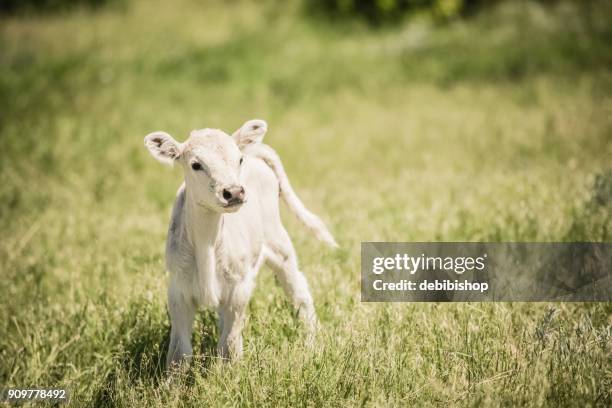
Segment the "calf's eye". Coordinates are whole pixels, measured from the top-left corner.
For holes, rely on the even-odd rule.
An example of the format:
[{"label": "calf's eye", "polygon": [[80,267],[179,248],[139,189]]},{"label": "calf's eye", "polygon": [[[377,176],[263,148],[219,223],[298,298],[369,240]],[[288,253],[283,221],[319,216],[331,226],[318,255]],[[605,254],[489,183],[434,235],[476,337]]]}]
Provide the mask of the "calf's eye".
[{"label": "calf's eye", "polygon": [[197,171],[202,169],[202,167],[200,163],[196,162],[195,162],[191,164],[192,169]]},{"label": "calf's eye", "polygon": [[243,157],[241,157],[239,163],[241,166],[243,162]]}]

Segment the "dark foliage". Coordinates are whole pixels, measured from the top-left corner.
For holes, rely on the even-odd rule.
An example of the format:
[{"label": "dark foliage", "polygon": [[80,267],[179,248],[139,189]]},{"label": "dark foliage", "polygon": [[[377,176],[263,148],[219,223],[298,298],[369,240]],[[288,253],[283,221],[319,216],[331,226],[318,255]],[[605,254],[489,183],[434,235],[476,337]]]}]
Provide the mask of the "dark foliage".
[{"label": "dark foliage", "polygon": [[[306,0],[307,8],[312,14],[333,19],[361,19],[373,25],[379,25],[397,22],[409,15],[426,15],[440,21],[452,19],[471,15],[485,8],[504,0]],[[550,4],[557,3],[557,0],[540,0],[539,3]]]},{"label": "dark foliage", "polygon": [[353,18],[361,19],[376,25],[395,22],[410,14],[427,14],[437,19],[444,20],[456,17],[463,14],[472,13],[482,7],[498,1],[499,0],[309,0],[307,4],[310,11],[316,14],[322,14],[332,18],[340,19]]},{"label": "dark foliage", "polygon": [[44,12],[48,12],[63,11],[79,7],[94,9],[104,6],[110,3],[120,4],[121,0],[0,0],[0,15],[5,14],[30,14]]}]

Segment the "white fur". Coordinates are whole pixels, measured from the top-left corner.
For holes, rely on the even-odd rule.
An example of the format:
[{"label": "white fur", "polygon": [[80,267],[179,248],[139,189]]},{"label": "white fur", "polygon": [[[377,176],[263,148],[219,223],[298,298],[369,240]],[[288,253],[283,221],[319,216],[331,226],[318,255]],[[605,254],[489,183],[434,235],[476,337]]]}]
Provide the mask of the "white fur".
[{"label": "white fur", "polygon": [[[186,142],[178,143],[165,132],[154,132],[145,137],[145,145],[156,159],[164,163],[179,163],[184,169],[185,181],[178,191],[172,213],[166,248],[166,265],[170,273],[170,284],[168,292],[168,307],[172,326],[167,361],[169,365],[190,359],[192,355],[191,332],[196,309],[205,306],[216,307],[219,314],[220,336],[218,346],[219,355],[226,358],[238,358],[242,353],[242,330],[246,316],[246,310],[259,268],[265,263],[273,269],[280,283],[298,311],[298,315],[310,331],[316,327],[316,314],[306,279],[298,267],[296,254],[289,236],[281,222],[278,196],[282,196],[291,211],[323,241],[334,247],[336,242],[321,220],[305,208],[291,187],[278,156],[270,147],[261,143],[268,126],[262,119],[247,122],[230,137],[220,130],[208,129],[193,131]],[[244,203],[231,206],[223,194],[224,189],[237,189],[241,187],[245,190]],[[195,161],[202,167],[198,170],[191,169]]]}]

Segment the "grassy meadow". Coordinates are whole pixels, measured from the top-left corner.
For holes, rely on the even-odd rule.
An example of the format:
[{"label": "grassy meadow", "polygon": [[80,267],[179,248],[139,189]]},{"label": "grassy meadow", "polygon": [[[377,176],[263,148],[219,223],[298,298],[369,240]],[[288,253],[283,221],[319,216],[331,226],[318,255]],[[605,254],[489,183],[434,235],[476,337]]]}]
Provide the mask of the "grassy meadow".
[{"label": "grassy meadow", "polygon": [[[355,23],[306,18],[298,2],[136,0],[99,9],[0,19],[0,387],[67,387],[73,406],[165,407],[170,406],[610,406],[612,402],[612,306],[608,303],[576,304],[549,303],[369,304],[359,302],[360,241],[612,241],[612,8],[609,2],[504,3],[469,18],[435,26],[422,18],[377,30]],[[288,302],[268,268],[261,271],[244,333],[245,358],[229,365],[213,356],[217,335],[213,311],[199,313],[194,330],[194,363],[187,373],[169,380],[163,372],[169,329],[166,302],[167,274],[164,270],[164,244],[171,206],[182,176],[180,169],[160,166],[142,146],[145,134],[163,129],[182,141],[193,128],[218,127],[230,133],[251,117],[267,119],[270,129],[265,140],[279,152],[293,186],[307,206],[325,219],[342,248],[327,251],[286,210],[283,215],[314,296],[322,328],[314,344],[308,348]]]}]

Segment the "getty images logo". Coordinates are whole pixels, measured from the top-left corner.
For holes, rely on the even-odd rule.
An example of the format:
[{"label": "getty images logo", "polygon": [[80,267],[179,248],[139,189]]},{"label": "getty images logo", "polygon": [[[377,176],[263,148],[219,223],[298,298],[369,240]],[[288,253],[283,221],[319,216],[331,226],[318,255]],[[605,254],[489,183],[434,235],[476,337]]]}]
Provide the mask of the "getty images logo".
[{"label": "getty images logo", "polygon": [[403,254],[397,254],[392,257],[377,257],[373,258],[372,271],[374,274],[379,275],[387,271],[400,270],[408,272],[412,275],[419,271],[439,271],[441,270],[452,271],[458,274],[462,274],[467,271],[471,271],[475,270],[480,271],[485,270],[487,254],[477,257],[432,257],[422,254],[418,256],[413,256],[405,253]]}]

